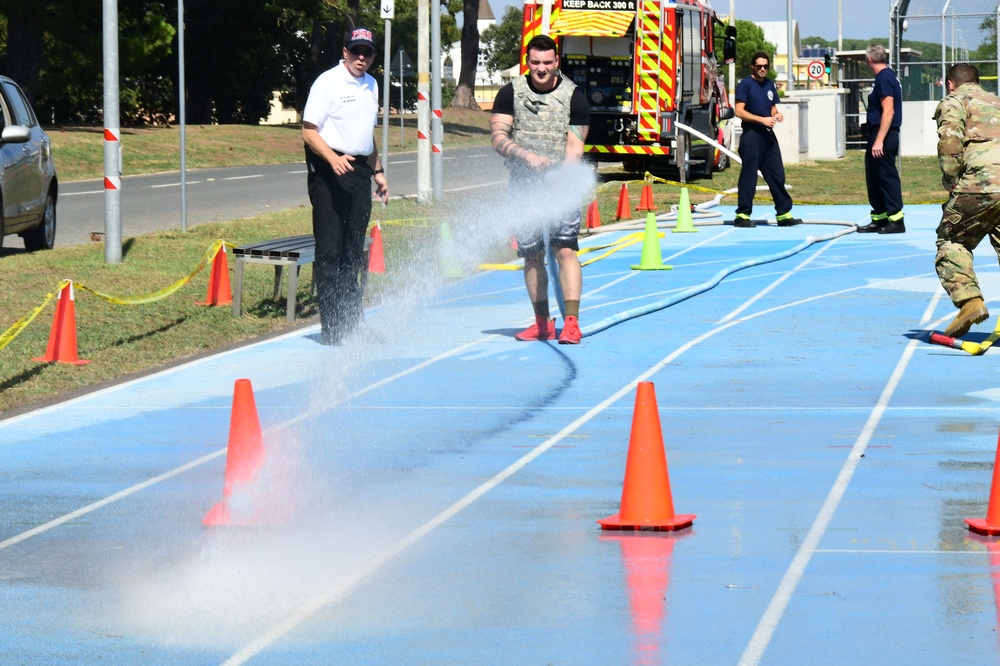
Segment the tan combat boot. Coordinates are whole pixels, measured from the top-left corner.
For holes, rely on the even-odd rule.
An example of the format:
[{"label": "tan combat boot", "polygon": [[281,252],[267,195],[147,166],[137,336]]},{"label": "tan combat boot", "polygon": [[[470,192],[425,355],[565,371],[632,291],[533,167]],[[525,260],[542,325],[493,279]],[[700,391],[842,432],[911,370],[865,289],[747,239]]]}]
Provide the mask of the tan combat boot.
[{"label": "tan combat boot", "polygon": [[973,324],[977,324],[982,322],[989,318],[989,314],[982,298],[975,297],[968,300],[963,303],[957,315],[944,331],[945,335],[952,337],[960,337],[965,335],[970,329]]}]

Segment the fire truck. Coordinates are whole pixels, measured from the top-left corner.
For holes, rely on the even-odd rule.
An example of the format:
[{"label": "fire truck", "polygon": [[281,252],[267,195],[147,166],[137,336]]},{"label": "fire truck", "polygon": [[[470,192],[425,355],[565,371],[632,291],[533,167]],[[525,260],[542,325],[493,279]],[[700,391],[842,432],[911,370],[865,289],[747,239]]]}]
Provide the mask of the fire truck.
[{"label": "fire truck", "polygon": [[[586,158],[598,162],[621,162],[627,171],[678,174],[684,182],[725,167],[725,156],[708,139],[724,145],[722,123],[734,115],[716,69],[714,25],[721,23],[708,0],[525,0],[520,67],[522,75],[527,73],[525,46],[537,34],[549,34],[557,43],[561,74],[583,89],[591,106],[591,123],[585,149]],[[725,43],[725,61],[735,60],[735,28],[729,26]]]}]

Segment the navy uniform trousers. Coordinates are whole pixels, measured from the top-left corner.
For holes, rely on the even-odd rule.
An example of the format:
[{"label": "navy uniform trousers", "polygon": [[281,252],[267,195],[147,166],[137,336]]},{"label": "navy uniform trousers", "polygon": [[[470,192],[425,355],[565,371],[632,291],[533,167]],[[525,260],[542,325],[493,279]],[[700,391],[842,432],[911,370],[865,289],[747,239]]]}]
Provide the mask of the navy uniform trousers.
[{"label": "navy uniform trousers", "polygon": [[308,170],[308,191],[313,210],[312,215],[315,250],[314,270],[321,325],[321,340],[326,343],[337,343],[356,327],[362,316],[362,299],[361,272],[364,268],[364,243],[372,207],[372,170],[364,156],[357,156],[353,163],[354,170],[338,177],[329,164],[306,148],[306,158]]},{"label": "navy uniform trousers", "polygon": [[749,216],[752,212],[753,202],[757,184],[757,173],[759,169],[768,186],[775,205],[776,214],[780,216],[791,211],[793,202],[785,187],[785,172],[777,139],[773,132],[761,126],[761,130],[745,128],[740,140],[739,155],[743,161],[738,182],[738,204],[736,213]]}]

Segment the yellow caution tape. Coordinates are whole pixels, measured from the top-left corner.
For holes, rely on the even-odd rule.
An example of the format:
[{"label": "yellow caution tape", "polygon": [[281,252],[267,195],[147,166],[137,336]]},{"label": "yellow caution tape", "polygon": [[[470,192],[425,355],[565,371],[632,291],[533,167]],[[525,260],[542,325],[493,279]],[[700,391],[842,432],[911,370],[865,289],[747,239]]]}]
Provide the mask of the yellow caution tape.
[{"label": "yellow caution tape", "polygon": [[160,300],[174,293],[186,284],[210,262],[214,260],[218,252],[225,246],[236,248],[233,244],[220,239],[215,241],[211,247],[206,251],[196,268],[188,275],[169,286],[150,294],[128,297],[117,297],[102,293],[82,283],[67,279],[60,282],[56,290],[47,294],[42,303],[16,322],[8,329],[0,335],[0,351],[18,336],[22,330],[28,326],[54,297],[59,292],[69,284],[86,291],[108,302],[123,305],[135,305],[144,304]]},{"label": "yellow caution tape", "polygon": [[518,271],[524,267],[520,264],[485,264],[485,263],[478,266],[479,270],[495,270]]},{"label": "yellow caution tape", "polygon": [[[637,232],[626,236],[607,247],[611,248],[606,252],[581,264],[581,266],[587,266],[607,257],[616,252],[629,246],[643,241],[644,237],[644,232]],[[664,237],[664,233],[658,233],[658,237]]]},{"label": "yellow caution tape", "polygon": [[734,196],[736,193],[722,191],[714,189],[693,185],[689,183],[684,183],[668,180],[654,176],[649,172],[645,172],[645,180],[663,183],[700,191],[718,195],[729,196]]},{"label": "yellow caution tape", "polygon": [[0,351],[16,338],[19,333],[31,323],[52,299],[66,286],[71,283],[71,280],[62,280],[54,291],[47,294],[41,303],[26,315],[16,322],[0,336]]},{"label": "yellow caution tape", "polygon": [[444,220],[450,218],[442,217],[421,217],[417,218],[406,218],[390,220],[384,220],[378,221],[379,224],[386,225],[404,226],[413,227],[422,227],[431,226],[430,222],[437,220]]},{"label": "yellow caution tape", "polygon": [[191,273],[165,288],[149,294],[129,297],[118,297],[105,294],[79,282],[73,283],[77,286],[108,302],[121,305],[135,305],[151,303],[162,299],[173,294],[186,284],[211,261],[213,261],[216,255],[224,245],[231,245],[222,240],[217,240],[206,252],[197,266]]},{"label": "yellow caution tape", "polygon": [[[607,257],[619,250],[634,244],[643,240],[644,232],[636,232],[626,235],[609,244],[598,246],[579,249],[577,253],[580,256],[590,253],[608,250],[607,252],[586,262],[581,262],[581,266],[586,266]],[[481,264],[477,267],[481,270],[495,270],[518,271],[522,269],[523,265],[519,263],[509,264]],[[658,237],[663,238],[665,235],[661,232]]]}]

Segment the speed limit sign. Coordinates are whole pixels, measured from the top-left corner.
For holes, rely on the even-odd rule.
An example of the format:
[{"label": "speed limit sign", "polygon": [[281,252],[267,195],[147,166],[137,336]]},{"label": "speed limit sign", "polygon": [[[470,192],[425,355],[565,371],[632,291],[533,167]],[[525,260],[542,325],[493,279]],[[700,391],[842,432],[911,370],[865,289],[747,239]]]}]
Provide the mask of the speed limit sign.
[{"label": "speed limit sign", "polygon": [[825,66],[823,62],[817,61],[811,61],[808,66],[808,73],[811,79],[822,79],[825,74]]}]

